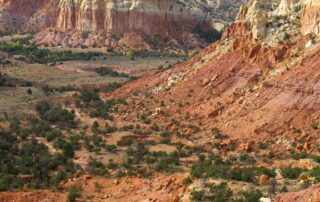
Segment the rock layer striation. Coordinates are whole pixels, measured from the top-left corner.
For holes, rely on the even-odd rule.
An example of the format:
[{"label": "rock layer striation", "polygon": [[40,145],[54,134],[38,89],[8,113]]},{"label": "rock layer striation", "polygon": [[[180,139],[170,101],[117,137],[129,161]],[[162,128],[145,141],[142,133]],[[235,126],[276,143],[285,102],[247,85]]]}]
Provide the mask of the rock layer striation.
[{"label": "rock layer striation", "polygon": [[[228,6],[233,1],[229,0],[218,1],[212,0],[208,1],[184,0],[149,0],[147,1],[137,0],[37,0],[33,1],[29,0],[0,0],[0,21],[1,29],[8,32],[13,32],[24,31],[37,33],[40,32],[35,38],[38,43],[51,45],[88,46],[110,46],[115,47],[119,45],[119,40],[124,37],[130,40],[121,40],[128,42],[123,45],[132,48],[147,48],[151,46],[155,48],[167,47],[182,48],[200,48],[205,46],[216,37],[214,26],[212,22],[212,16],[213,8],[217,9]],[[143,39],[136,42],[130,43],[137,38]]]}]

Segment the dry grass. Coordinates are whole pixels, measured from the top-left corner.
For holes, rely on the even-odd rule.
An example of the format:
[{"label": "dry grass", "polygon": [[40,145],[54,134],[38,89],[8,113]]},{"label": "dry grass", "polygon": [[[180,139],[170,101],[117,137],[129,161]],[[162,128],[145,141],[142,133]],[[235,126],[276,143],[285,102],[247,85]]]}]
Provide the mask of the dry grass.
[{"label": "dry grass", "polygon": [[152,146],[149,148],[150,152],[164,152],[168,154],[172,153],[178,150],[177,149],[175,146],[164,144],[157,144],[159,145]]},{"label": "dry grass", "polygon": [[152,57],[142,58],[138,57],[133,60],[127,57],[123,56],[105,56],[98,58],[94,61],[70,61],[56,67],[63,69],[67,71],[78,71],[91,70],[98,67],[110,67],[114,69],[119,71],[124,72],[132,76],[141,76],[152,73],[157,70],[159,66],[167,67],[174,64],[178,62],[182,58],[168,57]]},{"label": "dry grass", "polygon": [[64,71],[55,67],[50,67],[46,65],[36,64],[28,64],[20,63],[13,66],[7,66],[4,68],[0,68],[0,72],[5,73],[14,78],[22,79],[38,83],[45,85],[56,86],[60,86],[73,85],[78,86],[90,84],[105,84],[115,82],[123,82],[127,80],[123,78],[114,78],[110,77],[108,78],[97,75],[95,72],[89,71],[84,71],[80,72],[74,71]]},{"label": "dry grass", "polygon": [[[27,94],[27,88],[18,87],[14,88],[0,88],[0,112],[24,114],[31,113],[35,103],[43,99],[47,99],[48,98],[39,87],[48,85],[54,87],[68,86],[69,85],[78,87],[85,86],[99,86],[115,82],[121,83],[128,81],[128,78],[110,77],[99,76],[93,69],[99,67],[111,67],[117,71],[124,72],[132,76],[139,76],[153,72],[161,65],[165,67],[170,64],[176,63],[179,58],[138,58],[134,60],[124,56],[108,56],[92,61],[73,61],[65,62],[56,66],[49,66],[41,64],[31,64],[20,61],[14,61],[13,65],[0,66],[0,72],[14,78],[21,79],[32,82],[35,84],[32,90],[33,94],[31,95]],[[50,97],[61,96],[61,94],[55,94]]]},{"label": "dry grass", "polygon": [[31,88],[32,90],[32,95],[28,95],[27,90],[29,88],[19,87],[14,87],[16,88],[8,87],[1,87],[0,90],[0,114],[6,113],[23,114],[32,113],[33,110],[32,110],[36,102],[46,97],[42,90],[35,88]]}]

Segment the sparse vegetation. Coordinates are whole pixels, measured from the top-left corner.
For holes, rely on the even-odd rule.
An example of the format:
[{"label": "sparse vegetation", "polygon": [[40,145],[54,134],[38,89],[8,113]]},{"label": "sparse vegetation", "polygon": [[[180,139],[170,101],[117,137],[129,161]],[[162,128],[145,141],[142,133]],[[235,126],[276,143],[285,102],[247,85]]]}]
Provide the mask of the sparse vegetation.
[{"label": "sparse vegetation", "polygon": [[105,76],[120,77],[129,77],[129,75],[124,73],[120,73],[109,68],[101,67],[97,68],[95,68],[95,71],[101,76]]},{"label": "sparse vegetation", "polygon": [[283,39],[286,40],[290,40],[291,39],[291,35],[289,33],[285,32],[284,35]]},{"label": "sparse vegetation", "polygon": [[[0,84],[1,96],[21,98],[6,101],[11,104],[17,100],[16,105],[9,105],[0,116],[0,191],[55,190],[57,195],[61,193],[71,201],[93,201],[101,197],[113,200],[122,194],[109,194],[109,186],[117,186],[122,193],[124,184],[130,188],[139,185],[151,187],[154,195],[159,193],[171,196],[170,191],[175,188],[190,192],[191,201],[259,202],[262,196],[273,198],[279,193],[308,188],[312,184],[320,182],[320,157],[317,153],[320,149],[315,135],[319,132],[317,114],[312,114],[312,108],[305,109],[308,99],[283,108],[288,112],[288,120],[282,121],[283,116],[271,116],[263,105],[276,103],[265,96],[275,90],[276,94],[285,88],[289,93],[294,87],[294,95],[316,96],[315,90],[307,90],[290,84],[288,79],[292,72],[298,73],[302,65],[305,73],[311,65],[296,53],[294,55],[281,51],[267,43],[260,47],[262,39],[248,44],[255,45],[250,53],[242,55],[237,46],[246,44],[228,37],[224,40],[211,46],[202,52],[187,50],[170,54],[161,47],[153,52],[123,49],[124,53],[117,53],[118,49],[108,48],[108,53],[84,52],[91,47],[79,44],[76,50],[71,47],[48,48],[41,48],[26,41],[0,42],[0,50],[9,62],[1,63]],[[284,26],[292,17],[274,16],[280,21],[275,24],[268,21],[267,35],[272,32],[271,26],[285,28],[276,39],[288,44],[291,39],[298,39],[299,35]],[[221,32],[210,35],[199,27],[194,31],[208,41],[220,38]],[[176,61],[163,57],[176,55],[193,58],[189,61],[173,67]],[[263,57],[269,54],[269,47],[271,56],[270,70],[266,69],[260,70],[256,63],[266,64]],[[296,122],[302,119],[299,114],[293,120],[289,111],[292,107],[298,113],[304,109],[306,119],[302,124]],[[245,69],[247,59],[228,58],[234,51],[245,57],[250,54],[250,65]],[[17,105],[26,106],[24,113],[14,113]],[[297,66],[284,66],[289,60],[283,57],[288,55]],[[91,37],[90,32],[84,31],[78,34],[84,39]],[[134,82],[128,83],[151,72],[157,73]],[[195,43],[192,36],[186,36],[185,43]],[[307,169],[300,165],[300,159],[306,159]],[[143,57],[158,57],[145,63]],[[163,39],[165,43],[176,43],[167,39],[164,34]],[[284,79],[289,85],[278,85]],[[295,48],[298,44],[292,43],[293,50],[301,50]],[[259,109],[259,115],[250,113]],[[274,111],[281,113],[281,106]],[[82,193],[85,187],[90,193]],[[146,43],[153,40],[145,37]],[[253,56],[258,51],[259,58]],[[267,122],[273,119],[278,123]],[[280,173],[284,179],[279,180]],[[124,37],[118,34],[117,39]]]},{"label": "sparse vegetation", "polygon": [[72,186],[69,188],[68,201],[72,202],[76,201],[77,198],[81,196],[81,187],[77,186]]},{"label": "sparse vegetation", "polygon": [[227,183],[222,182],[222,183],[216,185],[211,183],[205,185],[205,189],[193,189],[190,193],[191,197],[193,201],[203,201],[224,202],[259,202],[261,197],[264,195],[258,190],[252,189],[249,191],[243,191],[240,193],[236,195],[233,192],[228,186]]},{"label": "sparse vegetation", "polygon": [[295,168],[291,166],[287,166],[289,167],[285,167],[281,169],[281,173],[284,178],[293,179],[297,179],[300,175],[303,171],[304,173],[304,169],[299,168]]},{"label": "sparse vegetation", "polygon": [[85,52],[74,53],[70,51],[51,51],[48,49],[41,49],[34,45],[30,45],[22,44],[23,43],[18,41],[16,42],[8,42],[4,45],[0,45],[0,50],[8,53],[12,55],[22,55],[26,56],[30,58],[36,62],[44,64],[45,63],[64,61],[71,60],[89,60],[95,57],[103,55],[101,54],[103,53],[91,52],[83,53]]}]

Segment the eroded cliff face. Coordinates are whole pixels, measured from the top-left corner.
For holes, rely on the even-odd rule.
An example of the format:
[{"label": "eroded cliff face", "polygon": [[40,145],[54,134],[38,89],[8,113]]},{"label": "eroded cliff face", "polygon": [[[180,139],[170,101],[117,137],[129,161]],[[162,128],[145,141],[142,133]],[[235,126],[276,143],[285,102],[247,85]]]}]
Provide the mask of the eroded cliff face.
[{"label": "eroded cliff face", "polygon": [[288,30],[295,29],[296,31],[296,26],[292,26],[296,23],[300,13],[297,9],[301,6],[302,1],[296,0],[278,0],[270,1],[256,0],[252,0],[247,3],[248,4],[241,6],[239,14],[237,18],[238,21],[246,21],[251,23],[252,32],[253,38],[262,39],[271,35],[278,35],[277,41],[279,42],[284,37],[280,35]]},{"label": "eroded cliff face", "polygon": [[0,0],[0,30],[6,32],[12,33],[17,32],[23,30],[28,30],[28,32],[34,32],[38,30],[46,27],[52,25],[55,19],[54,7],[56,3],[55,1],[47,0]]},{"label": "eroded cliff face", "polygon": [[[201,48],[206,46],[215,36],[215,30],[212,21],[212,13],[222,7],[229,7],[235,0],[210,0],[206,1],[188,0],[150,0],[146,1],[140,0],[40,0],[33,1],[27,0],[18,1],[14,0],[0,0],[0,21],[2,29],[11,32],[24,31],[41,32],[36,37],[36,41],[41,44],[77,46],[118,46],[121,38],[125,37],[122,41],[132,41],[127,39],[134,39],[138,38],[143,39],[138,43],[133,44],[129,43],[125,44],[131,48],[147,48],[151,46],[159,49],[158,45],[164,47],[168,46],[176,48]],[[233,9],[229,16],[237,10]],[[233,4],[233,8],[237,7]]]},{"label": "eroded cliff face", "polygon": [[[191,48],[202,47],[206,45],[205,37],[200,35],[206,35],[213,34],[213,29],[210,25],[205,6],[208,5],[198,3],[194,4],[186,3],[182,1],[164,0],[137,1],[129,0],[108,1],[100,0],[81,0],[77,1],[71,0],[61,0],[57,9],[57,19],[53,27],[57,31],[67,32],[70,31],[74,32],[68,40],[62,41],[72,45],[82,44],[89,45],[111,45],[115,43],[115,39],[134,34],[135,37],[138,33],[146,41],[140,45],[145,48],[148,43],[146,37],[147,35],[151,41],[160,40],[162,42],[170,41],[170,44],[173,45]],[[37,37],[38,41],[42,39],[41,43],[49,42],[60,43],[61,33],[55,34],[48,32],[44,32]],[[140,47],[130,47],[134,49]],[[192,42],[196,39],[196,43]]]},{"label": "eroded cliff face", "polygon": [[[69,0],[61,0],[58,9],[58,17],[56,27],[62,30],[75,29],[81,31],[93,31],[106,30],[116,34],[123,33],[127,31],[142,31],[147,34],[154,34],[156,33],[163,34],[168,31],[168,27],[173,29],[177,29],[181,26],[189,28],[189,30],[194,28],[194,24],[184,24],[182,20],[186,20],[205,23],[208,20],[206,11],[199,5],[190,6],[186,5],[179,5],[176,1],[168,0],[133,1],[131,0],[106,1],[102,0],[81,0],[77,1]],[[172,26],[174,22],[181,24],[175,27]]]},{"label": "eroded cliff face", "polygon": [[251,25],[252,38],[264,40],[267,44],[271,42],[277,44],[284,42],[289,39],[298,39],[302,36],[310,34],[319,35],[320,33],[320,18],[319,14],[320,10],[320,0],[275,0],[271,1],[257,0],[250,0],[247,4],[243,5],[240,9],[237,19],[238,22],[249,22]]}]

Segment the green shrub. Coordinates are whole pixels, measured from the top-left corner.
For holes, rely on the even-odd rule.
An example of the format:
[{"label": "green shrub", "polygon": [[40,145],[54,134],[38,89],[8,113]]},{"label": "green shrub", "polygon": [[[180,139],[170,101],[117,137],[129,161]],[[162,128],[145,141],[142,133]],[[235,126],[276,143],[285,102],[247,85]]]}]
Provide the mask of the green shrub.
[{"label": "green shrub", "polygon": [[133,137],[132,137],[126,136],[128,137],[124,137],[116,143],[118,144],[116,145],[121,146],[129,146],[133,144],[134,142],[134,141]]},{"label": "green shrub", "polygon": [[74,120],[75,118],[75,112],[73,111],[69,111],[65,109],[61,109],[63,108],[60,106],[51,106],[47,103],[46,102],[42,102],[36,105],[36,110],[38,113],[39,117],[43,120],[47,121],[47,122],[52,124],[56,124],[63,128],[75,128],[77,124],[76,124]]},{"label": "green shrub", "polygon": [[116,174],[117,179],[118,178],[121,178],[127,175],[126,174],[124,171],[120,170],[118,170]]},{"label": "green shrub", "polygon": [[257,190],[251,190],[249,191],[244,191],[240,193],[241,196],[237,199],[233,201],[237,202],[259,202],[261,197],[263,197],[263,195],[261,191]]},{"label": "green shrub", "polygon": [[1,176],[0,174],[0,191],[6,191],[10,189],[13,179],[13,178],[7,175],[5,176]]},{"label": "green shrub", "polygon": [[260,150],[261,149],[266,149],[267,148],[267,144],[262,142],[259,142],[258,146]]},{"label": "green shrub", "polygon": [[312,123],[312,125],[311,125],[314,130],[318,130],[319,128],[319,127],[318,123]]},{"label": "green shrub", "polygon": [[191,176],[198,178],[215,177],[227,178],[227,173],[229,172],[230,166],[226,164],[223,162],[215,164],[214,164],[209,160],[207,160],[203,162],[199,162],[193,165],[190,172]]},{"label": "green shrub", "polygon": [[203,190],[192,190],[190,194],[191,194],[191,198],[196,201],[204,201],[205,195],[205,191]]},{"label": "green shrub", "polygon": [[86,165],[86,169],[90,174],[91,175],[100,176],[104,176],[108,174],[108,171],[106,167],[99,161],[95,159],[91,158],[90,159],[87,166]]},{"label": "green shrub", "polygon": [[288,189],[286,185],[283,185],[280,190],[280,193],[284,193],[288,192]]},{"label": "green shrub", "polygon": [[167,130],[165,131],[163,131],[160,135],[162,136],[160,137],[167,138],[171,137],[172,134],[173,133]]},{"label": "green shrub", "polygon": [[291,35],[289,33],[285,32],[284,35],[283,39],[285,40],[289,40],[291,37]]},{"label": "green shrub", "polygon": [[121,87],[123,84],[115,82],[108,84],[105,86],[103,91],[107,93],[113,92],[115,90]]},{"label": "green shrub", "polygon": [[281,173],[284,178],[293,179],[297,179],[300,175],[300,174],[306,170],[299,168],[294,168],[291,166],[287,166],[289,167],[285,167],[281,169]]},{"label": "green shrub", "polygon": [[[17,189],[24,187],[28,188],[47,189],[51,187],[58,188],[58,184],[64,176],[58,172],[65,170],[66,174],[75,172],[75,168],[74,166],[67,157],[58,153],[53,155],[49,152],[46,145],[38,143],[36,139],[28,139],[22,140],[10,131],[0,131],[0,187],[1,191]],[[26,175],[32,176],[32,179],[28,179],[22,183],[13,176]]]},{"label": "green shrub", "polygon": [[69,187],[68,192],[69,190],[68,197],[68,201],[72,202],[75,201],[77,201],[75,200],[81,196],[82,189],[81,188],[81,187],[73,185],[74,186]]},{"label": "green shrub", "polygon": [[50,182],[55,189],[59,189],[60,187],[60,182],[66,179],[67,177],[67,173],[63,171],[59,171],[58,173],[54,175],[51,179],[51,182]]},{"label": "green shrub", "polygon": [[9,53],[13,55],[23,55],[30,58],[36,62],[44,64],[45,63],[64,61],[77,60],[89,60],[93,58],[98,56],[102,56],[104,54],[97,52],[77,52],[73,53],[72,51],[52,51],[48,49],[40,49],[35,45],[25,45],[18,41],[16,42],[7,42],[6,44],[0,45],[0,50]]},{"label": "green shrub", "polygon": [[257,174],[258,175],[265,175],[269,177],[270,178],[274,178],[276,175],[275,169],[269,169],[265,167],[260,167],[259,169],[258,167]]},{"label": "green shrub", "polygon": [[167,161],[163,159],[161,160],[156,164],[155,169],[157,171],[164,171],[169,168],[169,165]]},{"label": "green shrub", "polygon": [[32,89],[30,88],[27,89],[27,94],[32,95]]},{"label": "green shrub", "polygon": [[107,165],[108,168],[110,169],[114,169],[118,168],[118,164],[114,163],[112,159],[110,159]]},{"label": "green shrub", "polygon": [[315,180],[318,182],[320,182],[320,167],[318,166],[309,171],[310,176],[315,177]]},{"label": "green shrub", "polygon": [[101,76],[105,76],[118,77],[123,77],[127,78],[130,76],[124,73],[120,73],[116,71],[111,69],[112,68],[100,67],[99,68],[95,68],[95,72]]},{"label": "green shrub", "polygon": [[117,147],[116,145],[105,145],[105,147],[106,151],[114,153],[116,151]]},{"label": "green shrub", "polygon": [[251,168],[234,168],[228,172],[228,174],[227,178],[229,178],[233,180],[249,182],[254,182],[254,170]]},{"label": "green shrub", "polygon": [[231,196],[232,198],[233,193],[226,183],[222,183],[218,185],[212,184],[206,184],[204,190],[195,190],[193,189],[190,194],[191,194],[191,198],[195,201],[207,201],[220,202],[231,201]]},{"label": "green shrub", "polygon": [[99,193],[100,193],[103,187],[102,185],[97,182],[95,182],[95,191]]},{"label": "green shrub", "polygon": [[302,153],[298,153],[292,152],[291,154],[292,158],[296,160],[305,159],[312,159],[318,163],[320,163],[320,156],[314,154]]},{"label": "green shrub", "polygon": [[71,143],[65,143],[62,148],[62,149],[64,156],[71,158],[75,157],[74,156],[74,148],[69,144]]},{"label": "green shrub", "polygon": [[82,91],[81,89],[80,99],[84,100],[82,101],[89,103],[87,102],[95,101],[99,101],[100,99],[98,91],[94,90],[83,89]]},{"label": "green shrub", "polygon": [[54,140],[61,135],[60,131],[56,130],[57,129],[53,129],[48,131],[45,133],[45,136],[48,142],[50,142]]},{"label": "green shrub", "polygon": [[185,185],[188,185],[192,183],[192,181],[191,177],[186,177],[183,181],[184,186]]}]

